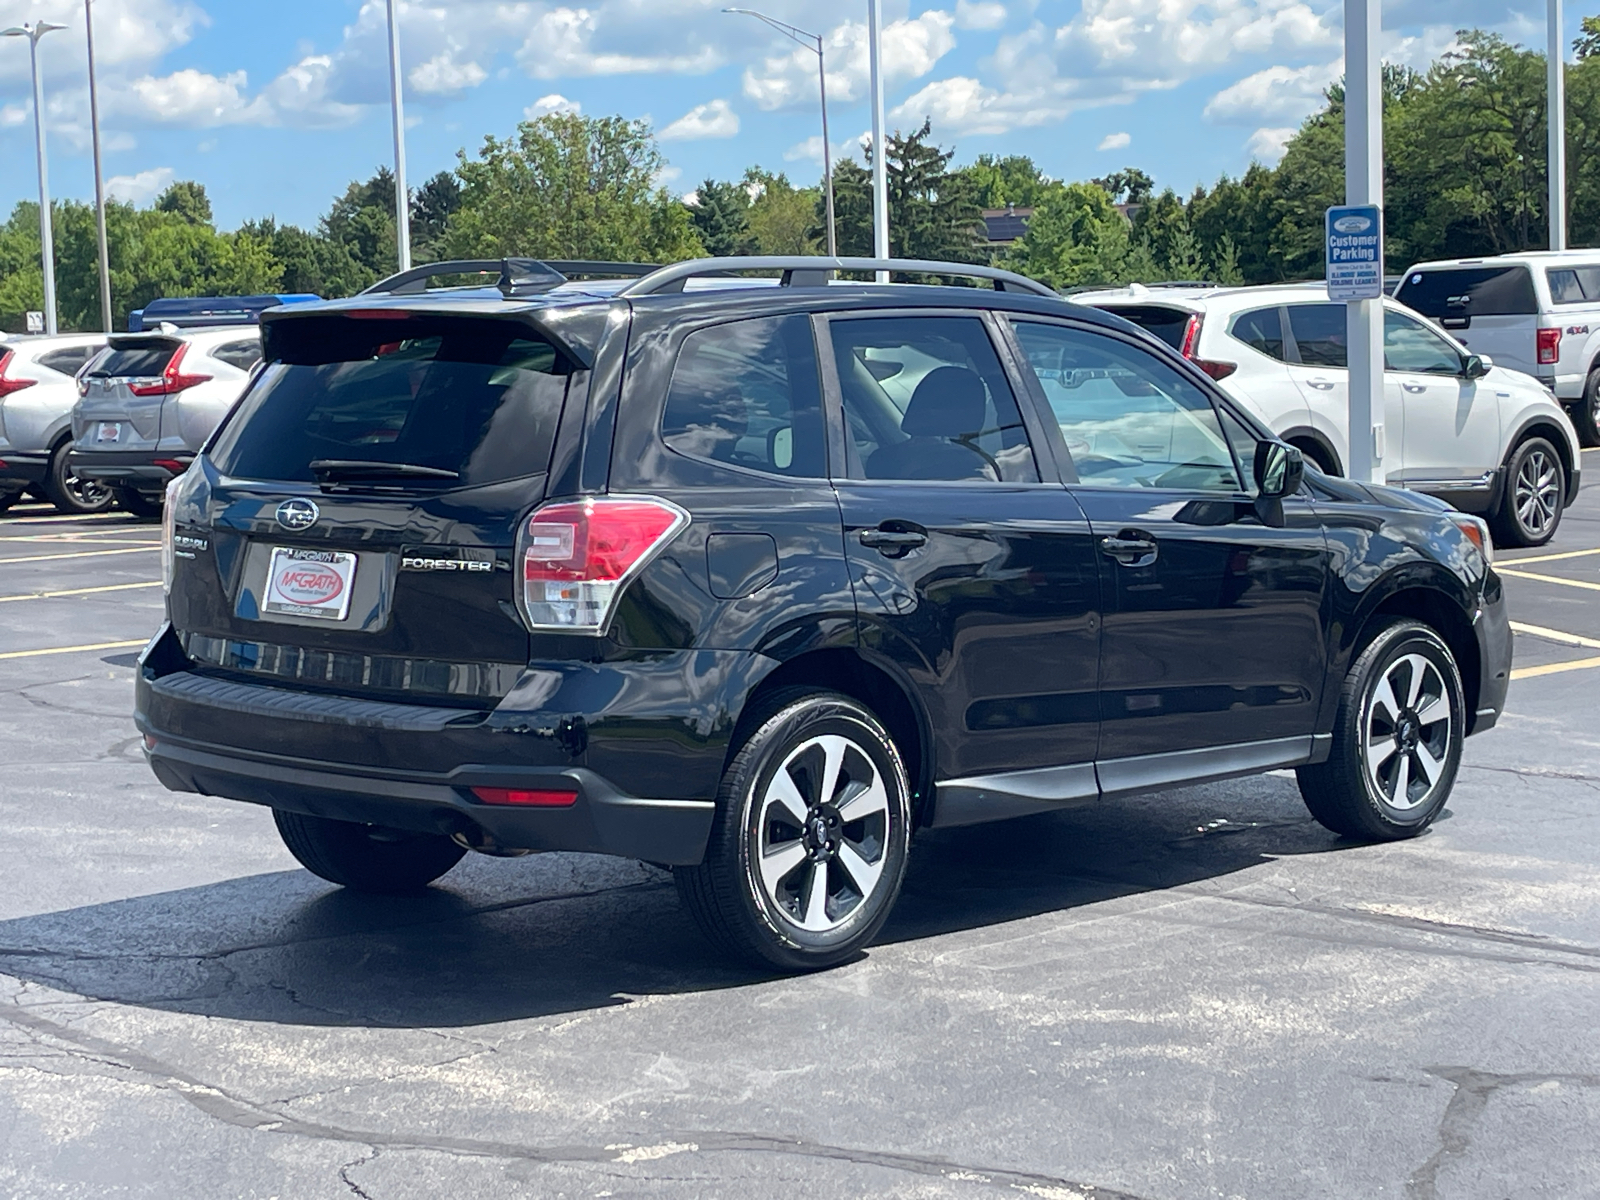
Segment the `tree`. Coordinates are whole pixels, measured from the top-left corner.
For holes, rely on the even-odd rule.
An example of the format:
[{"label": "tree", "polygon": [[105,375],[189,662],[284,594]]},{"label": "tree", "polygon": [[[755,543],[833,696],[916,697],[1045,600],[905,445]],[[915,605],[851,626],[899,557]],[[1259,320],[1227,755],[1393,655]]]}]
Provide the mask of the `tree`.
[{"label": "tree", "polygon": [[177,180],[170,184],[157,199],[154,205],[156,211],[172,213],[193,224],[210,226],[213,221],[212,208],[204,186],[194,181]]},{"label": "tree", "polygon": [[1148,246],[1130,262],[1130,226],[1104,189],[1093,183],[1072,183],[1055,190],[1035,211],[1021,240],[1013,246],[1001,265],[1059,288],[1126,282],[1132,273],[1149,278],[1154,265],[1149,258]]},{"label": "tree", "polygon": [[1109,195],[1113,202],[1133,205],[1142,204],[1149,198],[1154,189],[1154,180],[1141,169],[1130,167],[1113,173],[1106,177],[1090,181]]},{"label": "tree", "polygon": [[[774,174],[752,166],[746,171],[742,186],[754,197],[748,210],[748,224],[755,252],[764,255],[790,255],[815,253],[826,241],[825,218],[825,201],[820,188],[795,188],[783,173]],[[819,206],[824,215],[818,218]]]},{"label": "tree", "polygon": [[1573,49],[1577,58],[1581,60],[1595,56],[1600,50],[1600,17],[1588,16],[1581,19],[1581,36],[1573,41]]},{"label": "tree", "polygon": [[750,227],[751,194],[747,183],[720,182],[707,178],[696,191],[695,204],[688,206],[690,218],[708,254],[719,257],[747,254],[754,250],[756,242]]},{"label": "tree", "polygon": [[453,172],[440,171],[426,181],[412,196],[410,202],[410,225],[413,261],[425,262],[437,259],[436,248],[443,238],[450,217],[460,206],[461,188]]},{"label": "tree", "polygon": [[983,153],[972,163],[955,172],[968,180],[976,203],[985,208],[1000,208],[1009,205],[1033,207],[1041,203],[1057,184],[1055,180],[1044,174],[1030,157],[1022,155],[995,156]]}]

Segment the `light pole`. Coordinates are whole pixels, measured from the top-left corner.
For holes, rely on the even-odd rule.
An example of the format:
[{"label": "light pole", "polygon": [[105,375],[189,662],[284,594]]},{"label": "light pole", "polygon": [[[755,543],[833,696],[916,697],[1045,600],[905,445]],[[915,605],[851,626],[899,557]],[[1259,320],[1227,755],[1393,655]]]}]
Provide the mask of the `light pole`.
[{"label": "light pole", "polygon": [[48,188],[45,137],[42,112],[43,104],[37,53],[38,40],[45,34],[66,27],[40,21],[0,31],[0,36],[21,36],[29,39],[30,47],[40,200],[41,254],[43,274],[46,332],[52,335],[58,332],[55,287],[52,221]]},{"label": "light pole", "polygon": [[[1381,0],[1344,0],[1346,205],[1383,205],[1383,137],[1380,50]],[[1364,482],[1385,483],[1384,315],[1381,299],[1347,301],[1349,478]],[[1379,274],[1383,270],[1380,239]]]},{"label": "light pole", "polygon": [[409,270],[411,265],[409,226],[409,200],[406,182],[401,65],[396,7],[396,0],[387,0],[393,128],[395,155],[395,178],[397,249],[398,270]]},{"label": "light pole", "polygon": [[831,258],[837,255],[833,186],[831,164],[831,147],[828,128],[823,38],[819,35],[812,34],[756,11],[743,8],[727,8],[722,11],[732,14],[748,15],[764,22],[803,46],[814,51],[818,58],[823,154],[823,164],[826,217],[826,231],[827,253]]},{"label": "light pole", "polygon": [[[880,57],[881,0],[868,0],[870,90],[871,98],[873,152],[873,203],[874,257],[886,260],[889,256],[889,221],[886,172],[886,147],[884,135],[884,101]],[[888,282],[889,277],[887,271],[878,271],[877,282]]]},{"label": "light pole", "polygon": [[1563,14],[1562,0],[1548,0],[1547,39],[1548,179],[1549,246],[1551,250],[1566,250],[1566,178]]},{"label": "light pole", "polygon": [[85,0],[85,8],[92,151],[95,186],[99,279],[103,332],[110,333],[113,327],[109,272],[108,242],[99,127],[95,70],[94,38],[92,24],[92,0]]}]

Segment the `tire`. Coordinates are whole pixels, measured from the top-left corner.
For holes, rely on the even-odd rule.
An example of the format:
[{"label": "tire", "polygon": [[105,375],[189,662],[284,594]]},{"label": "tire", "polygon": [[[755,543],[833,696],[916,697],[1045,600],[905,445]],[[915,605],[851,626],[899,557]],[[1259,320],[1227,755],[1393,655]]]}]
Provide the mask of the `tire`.
[{"label": "tire", "polygon": [[826,968],[854,957],[879,932],[901,888],[910,843],[910,790],[902,760],[888,732],[872,713],[844,695],[792,687],[774,693],[727,766],[717,797],[717,811],[704,862],[673,869],[680,897],[707,937],[721,948],[765,968],[798,971]]},{"label": "tire", "polygon": [[1494,522],[1495,543],[1513,547],[1543,546],[1554,536],[1563,512],[1566,487],[1565,471],[1559,454],[1549,441],[1540,437],[1530,437],[1517,445],[1508,460],[1502,501]]},{"label": "tire", "polygon": [[163,506],[162,502],[134,489],[125,487],[117,487],[112,489],[117,506],[135,517],[145,520],[159,520],[162,514]]},{"label": "tire", "polygon": [[340,821],[274,809],[275,824],[287,848],[306,869],[326,880],[358,891],[390,894],[417,891],[448,872],[465,855],[465,849],[443,834],[414,833],[380,826]]},{"label": "tire", "polygon": [[1299,439],[1289,443],[1300,450],[1307,461],[1313,465],[1323,474],[1330,477],[1337,477],[1341,474],[1333,460],[1333,455],[1319,443],[1306,439]]},{"label": "tire", "polygon": [[1384,841],[1415,837],[1431,824],[1447,802],[1460,765],[1466,713],[1460,673],[1450,649],[1433,630],[1417,621],[1397,620],[1382,626],[1356,657],[1342,685],[1330,756],[1325,762],[1297,768],[1298,784],[1307,807],[1319,824],[1336,833],[1363,840]]},{"label": "tire", "polygon": [[115,500],[112,489],[100,481],[80,479],[71,468],[68,459],[71,442],[63,441],[54,449],[42,487],[45,497],[61,513],[72,515],[101,512],[110,508]]},{"label": "tire", "polygon": [[1600,368],[1595,368],[1587,376],[1581,400],[1568,410],[1579,437],[1581,445],[1586,448],[1600,447]]}]

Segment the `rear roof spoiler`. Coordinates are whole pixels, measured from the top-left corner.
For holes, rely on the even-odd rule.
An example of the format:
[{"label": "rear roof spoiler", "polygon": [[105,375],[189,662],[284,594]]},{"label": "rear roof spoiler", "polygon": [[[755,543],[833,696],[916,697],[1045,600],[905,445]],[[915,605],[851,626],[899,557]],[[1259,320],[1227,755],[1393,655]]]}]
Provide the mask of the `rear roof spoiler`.
[{"label": "rear roof spoiler", "polygon": [[450,260],[412,268],[382,280],[363,290],[362,295],[413,295],[426,293],[429,279],[450,275],[498,275],[493,285],[509,298],[533,295],[548,291],[575,277],[598,278],[642,278],[661,269],[660,265],[581,260],[558,260],[546,261],[517,257],[498,259]]}]

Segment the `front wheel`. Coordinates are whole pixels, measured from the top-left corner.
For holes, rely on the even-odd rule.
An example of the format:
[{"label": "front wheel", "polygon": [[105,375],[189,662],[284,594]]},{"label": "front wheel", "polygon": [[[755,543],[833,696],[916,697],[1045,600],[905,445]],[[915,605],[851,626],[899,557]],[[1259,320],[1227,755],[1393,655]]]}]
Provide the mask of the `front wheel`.
[{"label": "front wheel", "polygon": [[1332,832],[1367,840],[1396,840],[1416,836],[1431,824],[1445,805],[1458,772],[1465,729],[1465,699],[1459,671],[1450,649],[1432,629],[1416,621],[1398,620],[1383,626],[1355,659],[1342,687],[1329,758],[1323,763],[1297,768],[1300,793],[1313,817]]},{"label": "front wheel", "polygon": [[1503,498],[1495,523],[1496,543],[1519,547],[1540,546],[1550,541],[1559,525],[1563,510],[1566,486],[1565,473],[1561,458],[1552,444],[1544,438],[1534,437],[1521,442],[1508,460]]},{"label": "front wheel", "polygon": [[910,790],[904,765],[890,735],[873,714],[842,694],[787,689],[775,694],[729,764],[717,797],[717,813],[705,859],[699,866],[674,868],[680,896],[704,932],[719,946],[763,966],[791,970],[823,969],[852,957],[875,936],[887,918],[904,876],[910,832]]},{"label": "front wheel", "polygon": [[403,893],[421,889],[450,870],[463,856],[466,850],[446,835],[414,832],[373,825],[334,820],[274,808],[274,819],[281,837],[291,854],[307,869],[325,880],[359,891],[382,893]]},{"label": "front wheel", "polygon": [[53,451],[42,487],[45,496],[59,512],[72,515],[102,512],[110,508],[114,501],[112,489],[100,481],[80,478],[72,468],[69,461],[70,443],[64,441]]}]

